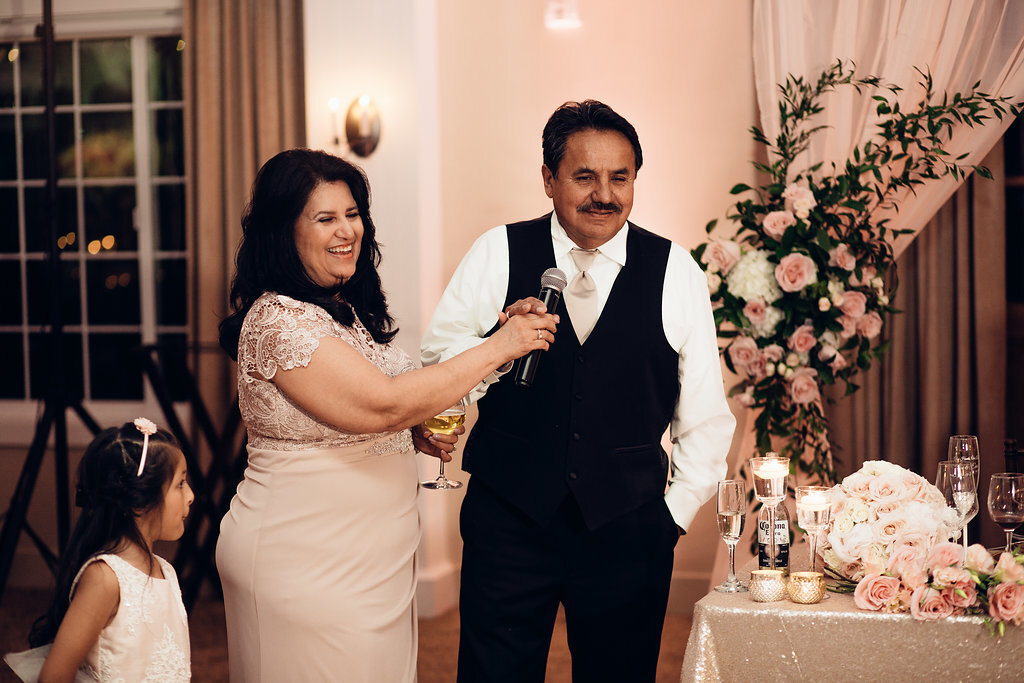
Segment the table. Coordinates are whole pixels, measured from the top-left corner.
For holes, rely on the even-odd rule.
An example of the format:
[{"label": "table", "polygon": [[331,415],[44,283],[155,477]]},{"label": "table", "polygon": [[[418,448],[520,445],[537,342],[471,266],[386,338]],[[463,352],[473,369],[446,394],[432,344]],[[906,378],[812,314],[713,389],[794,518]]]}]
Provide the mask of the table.
[{"label": "table", "polygon": [[[773,603],[754,603],[747,593],[734,594],[711,592],[696,603],[680,681],[781,681],[926,680],[937,677],[944,681],[1024,681],[1024,626],[1008,626],[1003,638],[991,636],[981,616],[960,616],[932,622],[915,621],[909,614],[889,614],[860,610],[855,606],[852,594],[834,594],[817,605],[801,605],[786,600]],[[736,572],[744,582],[749,579],[749,568]]]}]

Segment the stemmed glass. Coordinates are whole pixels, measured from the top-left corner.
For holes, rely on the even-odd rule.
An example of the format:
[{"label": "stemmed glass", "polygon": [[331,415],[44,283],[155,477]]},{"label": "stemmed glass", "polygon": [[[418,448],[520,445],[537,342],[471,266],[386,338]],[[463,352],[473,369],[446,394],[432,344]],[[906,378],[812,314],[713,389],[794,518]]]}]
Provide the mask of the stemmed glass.
[{"label": "stemmed glass", "polygon": [[988,509],[993,521],[1003,529],[1006,535],[1006,544],[1003,552],[1010,552],[1012,545],[1012,535],[1017,526],[1024,522],[1024,474],[1010,473],[998,473],[991,476],[988,497]]},{"label": "stemmed glass", "polygon": [[947,459],[956,462],[966,462],[972,466],[975,495],[974,503],[966,518],[963,529],[964,547],[967,548],[967,524],[978,514],[979,508],[977,497],[977,490],[979,482],[980,466],[980,452],[977,437],[973,435],[954,435],[949,438]]},{"label": "stemmed glass", "polygon": [[767,510],[769,532],[770,568],[775,569],[777,551],[775,536],[775,527],[776,507],[784,500],[786,493],[786,478],[789,473],[789,458],[779,456],[773,452],[769,452],[763,457],[754,457],[749,460],[753,480],[755,496]]},{"label": "stemmed glass", "polygon": [[[433,433],[451,434],[457,428],[464,424],[467,404],[465,396],[452,407],[425,421],[425,426]],[[446,478],[444,471],[445,461],[439,458],[440,463],[439,476],[435,479],[419,483],[422,488],[440,490],[448,490],[461,488],[464,484],[460,481]]]},{"label": "stemmed glass", "polygon": [[719,532],[728,547],[729,555],[729,574],[725,581],[714,588],[718,592],[743,592],[748,591],[748,587],[738,580],[735,574],[735,547],[742,535],[745,524],[746,510],[746,500],[744,482],[740,480],[724,480],[718,482],[717,513]]},{"label": "stemmed glass", "polygon": [[947,460],[938,462],[936,481],[936,487],[942,492],[948,506],[956,510],[958,514],[958,531],[963,531],[963,539],[966,549],[966,523],[977,511],[977,498],[973,466],[967,462],[956,462]]},{"label": "stemmed glass", "polygon": [[808,532],[808,536],[810,556],[810,572],[815,571],[816,557],[816,545],[819,534],[828,524],[830,520],[831,502],[830,496],[831,488],[823,486],[797,486],[796,491],[796,501],[797,517],[799,526]]}]

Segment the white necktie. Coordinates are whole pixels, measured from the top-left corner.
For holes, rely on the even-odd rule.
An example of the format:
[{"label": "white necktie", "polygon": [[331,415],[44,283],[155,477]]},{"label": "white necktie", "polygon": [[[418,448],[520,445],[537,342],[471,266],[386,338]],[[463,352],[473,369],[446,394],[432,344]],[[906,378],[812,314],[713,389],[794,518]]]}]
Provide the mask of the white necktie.
[{"label": "white necktie", "polygon": [[598,250],[586,250],[573,248],[570,254],[579,271],[565,290],[565,304],[575,331],[581,344],[585,342],[595,325],[598,317],[598,307],[597,290],[594,280],[587,272],[598,254]]}]

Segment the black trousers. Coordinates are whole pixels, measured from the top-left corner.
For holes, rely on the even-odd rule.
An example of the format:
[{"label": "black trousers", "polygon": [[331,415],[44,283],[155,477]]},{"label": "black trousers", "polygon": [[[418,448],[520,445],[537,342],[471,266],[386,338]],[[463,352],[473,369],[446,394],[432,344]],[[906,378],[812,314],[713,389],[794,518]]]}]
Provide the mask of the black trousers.
[{"label": "black trousers", "polygon": [[575,501],[569,497],[551,522],[541,526],[494,493],[486,485],[471,479],[461,510],[460,524],[464,543],[460,599],[461,629],[457,679],[462,683],[543,681],[554,622],[560,602],[564,607],[574,682],[654,682],[678,532],[664,500],[660,497],[592,531],[586,528]]}]

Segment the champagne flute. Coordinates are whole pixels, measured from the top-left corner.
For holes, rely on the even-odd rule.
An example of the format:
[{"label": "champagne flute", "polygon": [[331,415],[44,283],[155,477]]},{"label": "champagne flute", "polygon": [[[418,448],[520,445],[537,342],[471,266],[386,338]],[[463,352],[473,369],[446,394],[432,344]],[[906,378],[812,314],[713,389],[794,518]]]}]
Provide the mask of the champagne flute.
[{"label": "champagne flute", "polygon": [[748,587],[736,578],[735,571],[735,547],[742,535],[745,523],[746,511],[746,500],[744,482],[740,480],[724,480],[718,482],[717,513],[719,532],[728,547],[729,555],[729,574],[724,582],[715,587],[716,592],[743,592],[748,591]]},{"label": "champagne flute", "polygon": [[949,445],[946,459],[955,462],[965,462],[970,464],[974,471],[974,491],[975,495],[974,502],[964,524],[964,548],[967,548],[967,524],[978,515],[978,481],[981,470],[981,451],[978,447],[978,438],[972,434],[955,434],[949,438]]},{"label": "champagne flute", "polygon": [[777,505],[785,499],[786,491],[786,478],[789,473],[789,458],[780,456],[773,452],[767,452],[764,457],[756,457],[749,459],[754,487],[755,497],[766,507],[768,514],[770,561],[770,568],[774,570],[775,566],[777,550],[775,536],[775,518]]},{"label": "champagne flute", "polygon": [[797,517],[799,526],[808,532],[810,559],[810,571],[815,572],[816,556],[816,545],[819,534],[829,524],[831,507],[830,488],[825,486],[797,486],[796,491],[796,499]]},{"label": "champagne flute", "polygon": [[1006,535],[1006,544],[1003,552],[1011,552],[1013,531],[1024,522],[1024,474],[1012,473],[998,473],[991,476],[988,497],[988,507],[990,515],[995,523],[1001,527]]},{"label": "champagne flute", "polygon": [[977,497],[974,481],[974,468],[969,462],[956,462],[947,460],[939,462],[937,470],[936,486],[942,493],[948,506],[956,510],[958,515],[958,532],[963,531],[963,540],[966,548],[966,521],[977,512]]},{"label": "champagne flute", "polygon": [[[451,434],[454,430],[463,425],[465,420],[467,403],[464,397],[452,407],[425,421],[425,426],[433,433]],[[461,488],[463,483],[457,480],[449,479],[445,476],[444,469],[445,464],[444,460],[439,458],[440,465],[439,474],[437,479],[421,482],[420,487],[437,490],[448,490]]]}]

